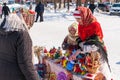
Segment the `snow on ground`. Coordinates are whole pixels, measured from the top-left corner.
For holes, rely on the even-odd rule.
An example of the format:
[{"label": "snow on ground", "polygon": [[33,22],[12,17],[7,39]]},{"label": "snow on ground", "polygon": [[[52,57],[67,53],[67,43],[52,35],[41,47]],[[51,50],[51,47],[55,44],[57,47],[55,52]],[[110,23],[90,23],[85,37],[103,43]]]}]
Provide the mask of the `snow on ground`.
[{"label": "snow on ground", "polygon": [[[37,45],[40,46],[44,46],[48,49],[52,48],[54,45],[57,49],[57,47],[61,46],[62,42],[64,38],[68,33],[68,26],[74,22],[75,20],[71,13],[64,10],[57,11],[56,13],[53,11],[49,10],[45,10],[44,15],[44,22],[40,22],[34,23],[33,27],[31,28],[29,32],[33,42],[33,46]],[[107,14],[103,14],[97,13],[95,12],[94,16],[96,16],[96,17],[101,24],[102,30],[103,28],[104,37],[104,41],[107,47],[108,52],[109,60],[111,66],[112,72],[112,74],[114,78],[114,80],[120,80],[120,55],[119,57],[120,51],[120,36],[119,38],[120,30],[120,16],[114,16],[116,15],[111,16]],[[35,57],[34,59],[34,63],[37,63],[37,59]],[[0,21],[1,23],[1,18]]]},{"label": "snow on ground", "polygon": [[[54,11],[45,11],[44,16],[44,22],[41,22],[40,24],[39,20],[36,24],[35,22],[34,24],[30,31],[30,34],[33,41],[33,45],[44,46],[48,49],[52,48],[54,46],[57,48],[59,45],[60,47],[64,38],[68,33],[68,26],[74,22],[75,21],[74,17],[70,14],[72,13],[67,12],[67,13],[63,11],[59,11],[55,13]],[[119,36],[120,32],[120,17],[118,16],[114,16],[116,15],[111,16],[107,14],[102,14],[95,12],[94,16],[96,16],[96,17],[101,24],[102,30],[103,28],[104,37],[104,41],[107,47],[108,52],[109,60],[111,66],[112,72],[112,74],[114,78],[114,80],[120,80],[120,75],[119,77],[120,69],[120,55],[119,57],[120,52],[119,47],[120,49],[120,40]]]}]

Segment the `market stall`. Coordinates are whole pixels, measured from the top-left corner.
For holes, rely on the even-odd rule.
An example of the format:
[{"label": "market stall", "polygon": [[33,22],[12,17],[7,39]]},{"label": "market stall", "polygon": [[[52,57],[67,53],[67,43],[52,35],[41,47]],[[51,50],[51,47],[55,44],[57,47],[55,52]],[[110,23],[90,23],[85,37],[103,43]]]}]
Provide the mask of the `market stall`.
[{"label": "market stall", "polygon": [[[41,75],[44,71],[44,77],[42,76],[39,77],[46,78],[48,79],[46,80],[100,80],[104,79],[104,76],[103,75],[99,70],[101,63],[99,63],[99,61],[101,57],[100,58],[100,53],[98,52],[93,52],[84,54],[77,56],[77,59],[76,60],[72,60],[68,59],[66,55],[68,53],[65,53],[61,55],[62,50],[61,52],[60,48],[58,49],[54,48],[56,47],[52,48],[50,51],[44,52],[46,51],[39,51],[37,52],[42,52],[38,55],[42,55],[43,60],[38,69],[36,70],[38,70],[38,74]],[[46,69],[44,66],[44,70],[43,67],[40,66],[46,65]],[[74,54],[75,51],[71,52]],[[45,57],[47,58],[44,58]]]}]

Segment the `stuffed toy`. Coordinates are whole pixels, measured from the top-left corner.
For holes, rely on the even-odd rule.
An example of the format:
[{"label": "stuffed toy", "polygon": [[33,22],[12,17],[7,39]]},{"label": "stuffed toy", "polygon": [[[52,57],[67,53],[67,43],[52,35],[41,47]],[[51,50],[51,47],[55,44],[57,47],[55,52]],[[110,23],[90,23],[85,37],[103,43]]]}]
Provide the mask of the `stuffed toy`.
[{"label": "stuffed toy", "polygon": [[54,59],[54,56],[56,52],[56,48],[54,47],[52,48],[51,48],[49,52],[50,54],[51,59]]},{"label": "stuffed toy", "polygon": [[51,72],[50,75],[49,80],[57,80],[57,78],[55,72]]},{"label": "stuffed toy", "polygon": [[73,71],[77,74],[81,74],[82,72],[81,68],[80,68],[79,64],[75,64],[74,66],[74,70]]},{"label": "stuffed toy", "polygon": [[67,80],[67,77],[65,73],[63,72],[59,72],[57,76],[57,80]]},{"label": "stuffed toy", "polygon": [[61,60],[61,64],[63,68],[65,68],[67,64],[68,61],[67,60],[65,57],[62,57]]}]

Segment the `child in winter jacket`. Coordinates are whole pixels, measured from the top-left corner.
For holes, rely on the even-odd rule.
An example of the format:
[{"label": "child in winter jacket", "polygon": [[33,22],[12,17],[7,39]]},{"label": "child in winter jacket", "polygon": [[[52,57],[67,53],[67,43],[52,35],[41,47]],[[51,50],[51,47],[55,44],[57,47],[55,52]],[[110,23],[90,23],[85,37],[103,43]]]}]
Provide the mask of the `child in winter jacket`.
[{"label": "child in winter jacket", "polygon": [[78,46],[76,40],[78,37],[78,24],[75,22],[71,24],[68,28],[68,30],[69,34],[65,37],[63,42],[62,45],[62,49],[68,51],[71,55],[71,53],[73,50],[77,50],[78,48]]}]

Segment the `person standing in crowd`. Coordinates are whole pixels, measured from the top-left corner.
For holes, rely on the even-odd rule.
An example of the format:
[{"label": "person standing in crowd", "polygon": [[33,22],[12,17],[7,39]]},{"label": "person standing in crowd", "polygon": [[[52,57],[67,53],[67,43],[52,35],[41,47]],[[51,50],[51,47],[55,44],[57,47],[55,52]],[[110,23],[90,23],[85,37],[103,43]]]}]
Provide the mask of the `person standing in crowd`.
[{"label": "person standing in crowd", "polygon": [[40,15],[40,22],[45,21],[43,19],[44,7],[44,3],[43,5],[40,1],[36,6],[35,9],[36,14],[37,13],[35,22],[37,22],[37,21]]},{"label": "person standing in crowd", "polygon": [[94,11],[96,7],[96,6],[93,1],[91,3],[90,1],[89,8],[94,15]]},{"label": "person standing in crowd", "polygon": [[0,27],[0,45],[1,43],[0,48],[0,80],[40,80],[38,76],[37,72],[34,67],[33,65],[32,58],[32,41],[28,32],[28,30],[24,25],[24,24],[21,20],[15,13],[12,13],[7,16],[9,17],[4,18],[4,19],[1,24]]},{"label": "person standing in crowd", "polygon": [[[75,40],[77,41],[79,46],[82,47],[83,47],[83,45],[86,41],[90,40],[88,41],[93,41],[93,42],[98,44],[100,47],[101,49],[102,47],[103,52],[102,54],[105,59],[105,61],[103,61],[101,68],[100,66],[101,70],[101,73],[102,71],[105,78],[104,80],[111,80],[111,74],[110,76],[111,72],[110,74],[111,71],[108,61],[107,51],[105,46],[104,43],[103,38],[103,34],[102,29],[100,24],[97,20],[93,15],[89,8],[85,7],[79,7],[74,11],[73,15],[78,23],[79,23],[78,26],[78,34],[79,38]],[[77,50],[76,54],[73,55],[77,55],[82,52],[81,51],[80,49],[78,50]],[[74,59],[76,56],[70,56]],[[109,66],[104,66],[107,65]]]},{"label": "person standing in crowd", "polygon": [[10,12],[10,10],[8,6],[7,7],[6,3],[3,3],[2,12],[2,13],[6,19],[6,16],[8,16]]}]

